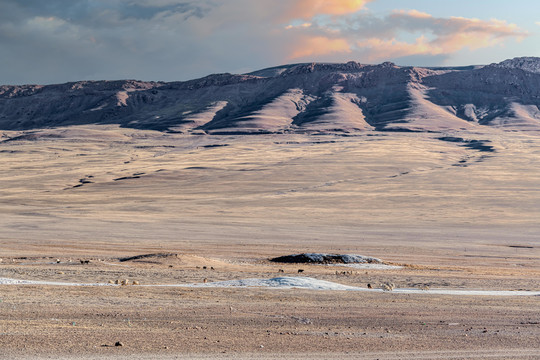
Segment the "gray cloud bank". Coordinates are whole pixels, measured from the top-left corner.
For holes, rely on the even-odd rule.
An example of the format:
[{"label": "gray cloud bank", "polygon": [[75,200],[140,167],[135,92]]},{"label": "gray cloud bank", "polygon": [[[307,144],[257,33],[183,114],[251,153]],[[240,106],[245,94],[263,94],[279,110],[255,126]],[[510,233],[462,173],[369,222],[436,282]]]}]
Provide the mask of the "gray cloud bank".
[{"label": "gray cloud bank", "polygon": [[[453,52],[460,50],[459,43],[477,44],[479,39],[486,46],[506,38],[527,36],[523,32],[502,22],[471,23],[468,19],[437,19],[418,12],[399,13],[383,18],[372,17],[363,7],[370,1],[328,0],[322,5],[314,0],[51,0],[1,0],[0,8],[0,84],[51,83],[80,80],[121,79],[160,80],[168,81],[188,79],[216,72],[248,70],[288,62],[315,61],[345,61],[351,59],[367,62],[413,58],[429,63],[441,62]],[[400,31],[414,31],[424,30],[432,36],[404,43],[396,38]],[[290,25],[294,18],[306,23],[302,26]]]}]

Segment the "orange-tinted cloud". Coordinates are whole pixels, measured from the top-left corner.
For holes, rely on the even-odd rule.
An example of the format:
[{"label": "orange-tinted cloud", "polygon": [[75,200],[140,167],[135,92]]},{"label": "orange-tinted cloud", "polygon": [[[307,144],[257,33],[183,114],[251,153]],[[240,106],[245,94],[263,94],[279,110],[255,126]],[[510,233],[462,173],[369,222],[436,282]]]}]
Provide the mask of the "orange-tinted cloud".
[{"label": "orange-tinted cloud", "polygon": [[412,43],[402,42],[395,39],[386,40],[375,38],[371,38],[357,42],[356,45],[363,50],[368,50],[365,59],[368,61],[377,61],[413,55],[439,55],[444,53],[444,49],[435,45],[429,43],[424,36],[421,36]]},{"label": "orange-tinted cloud", "polygon": [[427,13],[416,10],[412,9],[414,10],[404,11],[405,10],[398,11],[395,13],[404,14],[405,14],[411,17],[412,18],[421,18],[419,19],[426,18],[432,18],[432,15],[431,15]]},{"label": "orange-tinted cloud", "polygon": [[317,15],[344,15],[354,13],[358,11],[364,7],[366,3],[367,3],[373,0],[295,0],[289,2],[289,7],[284,16],[289,19],[310,19]]},{"label": "orange-tinted cloud", "polygon": [[436,18],[429,14],[413,10],[410,11],[400,11],[395,13],[388,18],[388,27],[395,26],[395,31],[422,31],[429,34],[431,39],[429,40],[423,35],[410,42],[398,41],[394,38],[387,39],[374,37],[359,41],[355,44],[361,48],[368,51],[370,60],[384,59],[415,55],[432,55],[451,54],[466,48],[473,50],[495,46],[502,43],[509,38],[513,38],[519,41],[529,35],[514,24],[510,24],[505,21],[494,19],[488,21],[461,17]]},{"label": "orange-tinted cloud", "polygon": [[[360,57],[366,61],[381,61],[416,55],[429,55],[433,56],[442,55],[448,56],[464,49],[475,50],[500,45],[510,38],[519,41],[527,37],[528,33],[520,29],[517,25],[496,19],[486,20],[460,17],[438,18],[426,13],[415,10],[405,11],[397,11],[378,22],[376,29],[365,27],[365,30],[360,22],[357,29],[342,29],[338,32],[341,39],[341,48],[346,49],[345,42],[349,45],[349,51],[360,54]],[[410,41],[401,40],[399,35],[419,33],[423,34]],[[302,44],[302,54],[308,54],[307,48],[308,44]],[[313,51],[314,56],[320,51]],[[325,28],[319,28],[322,32]]]},{"label": "orange-tinted cloud", "polygon": [[296,59],[322,55],[326,55],[334,53],[351,53],[351,46],[347,40],[343,38],[330,38],[322,36],[315,36],[313,37],[305,37],[301,38],[290,56],[290,59]]},{"label": "orange-tinted cloud", "polygon": [[303,23],[299,25],[289,25],[284,28],[287,30],[289,30],[297,28],[308,28],[312,26],[314,24],[307,22],[309,23]]},{"label": "orange-tinted cloud", "polygon": [[473,34],[489,36],[497,38],[506,37],[523,37],[529,35],[524,31],[519,29],[517,25],[509,23],[505,21],[496,19],[486,20],[482,20],[474,18],[457,17],[441,18],[437,18],[429,14],[415,10],[405,11],[401,10],[395,12],[387,18],[388,25],[400,30],[418,31],[419,30],[428,31],[438,36],[451,35],[461,33]]}]

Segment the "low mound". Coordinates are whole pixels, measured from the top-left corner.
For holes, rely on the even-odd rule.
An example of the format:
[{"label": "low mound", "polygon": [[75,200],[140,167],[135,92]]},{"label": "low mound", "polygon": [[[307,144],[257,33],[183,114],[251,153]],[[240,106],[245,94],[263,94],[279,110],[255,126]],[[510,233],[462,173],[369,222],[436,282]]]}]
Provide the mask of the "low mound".
[{"label": "low mound", "polygon": [[128,257],[120,258],[119,259],[120,262],[124,262],[138,260],[147,260],[161,258],[168,258],[173,257],[177,258],[179,254],[173,253],[155,253],[153,254],[146,254]]},{"label": "low mound", "polygon": [[302,263],[325,264],[383,264],[382,260],[376,258],[359,255],[349,254],[339,255],[341,254],[329,254],[307,253],[300,254],[288,255],[269,259],[273,262],[286,263]]}]

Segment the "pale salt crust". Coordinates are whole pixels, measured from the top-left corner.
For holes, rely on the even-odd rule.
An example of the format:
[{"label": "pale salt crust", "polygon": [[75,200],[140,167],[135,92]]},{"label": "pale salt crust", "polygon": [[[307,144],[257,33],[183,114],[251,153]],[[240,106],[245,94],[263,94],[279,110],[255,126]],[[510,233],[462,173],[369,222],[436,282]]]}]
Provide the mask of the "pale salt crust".
[{"label": "pale salt crust", "polygon": [[357,264],[326,264],[322,265],[324,266],[347,267],[356,269],[369,270],[390,270],[399,269],[402,267],[400,266],[388,265],[384,264],[370,263],[359,263]]},{"label": "pale salt crust", "polygon": [[0,285],[39,285],[62,286],[114,286],[114,284],[96,283],[87,284],[79,283],[61,282],[43,281],[25,280],[21,280],[6,278],[0,278]]},{"label": "pale salt crust", "polygon": [[[311,290],[344,291],[385,292],[383,289],[369,289],[345,285],[332,282],[304,277],[279,277],[270,279],[248,279],[224,281],[200,284],[180,284],[158,285],[141,285],[141,287],[176,287],[199,288],[245,288],[256,287],[278,289],[302,289]],[[403,288],[404,289],[395,289],[391,292],[386,291],[387,293],[402,294],[421,294],[467,296],[540,296],[540,291],[500,291],[478,290],[433,289],[424,290]],[[0,278],[0,285],[38,285],[61,286],[119,286],[114,284],[106,284],[102,283],[86,284],[57,282],[41,281],[19,280],[4,278]]]}]

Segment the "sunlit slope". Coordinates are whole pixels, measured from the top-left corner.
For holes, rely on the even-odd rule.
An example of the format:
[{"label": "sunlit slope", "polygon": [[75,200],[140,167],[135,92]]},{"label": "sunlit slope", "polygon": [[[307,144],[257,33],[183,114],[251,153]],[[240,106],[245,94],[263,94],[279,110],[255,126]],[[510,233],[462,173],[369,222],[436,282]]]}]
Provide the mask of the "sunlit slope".
[{"label": "sunlit slope", "polygon": [[90,81],[53,85],[0,86],[0,130],[17,130],[88,124],[118,124],[124,127],[182,132],[245,134],[292,132],[351,132],[376,130],[429,131],[461,130],[485,126],[524,130],[540,130],[540,58],[519,58],[492,65],[455,68],[430,68],[400,67],[393,64],[365,65],[354,62],[343,64],[327,64],[321,63],[289,65],[262,70],[243,75],[219,74],[184,82]]}]

